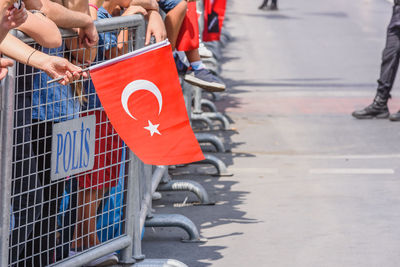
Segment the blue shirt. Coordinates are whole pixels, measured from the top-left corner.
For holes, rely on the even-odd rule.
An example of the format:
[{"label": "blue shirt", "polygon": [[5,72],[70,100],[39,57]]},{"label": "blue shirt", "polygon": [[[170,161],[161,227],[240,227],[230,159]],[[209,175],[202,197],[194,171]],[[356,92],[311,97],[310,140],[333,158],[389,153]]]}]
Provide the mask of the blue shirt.
[{"label": "blue shirt", "polygon": [[[118,33],[115,31],[100,33],[99,34],[98,48],[95,62],[100,63],[106,60],[105,56],[105,52],[110,49],[117,46],[118,41],[117,38]],[[83,105],[83,110],[100,108],[102,106],[98,97],[95,91],[95,87],[90,79],[90,82],[85,82],[84,84],[85,90],[85,94],[87,94],[87,102]],[[102,7],[100,7],[97,13],[98,17],[98,20],[108,18],[112,18],[111,14],[109,14],[107,10]]]},{"label": "blue shirt", "polygon": [[[42,120],[52,120],[56,122],[64,121],[79,117],[80,103],[77,96],[74,97],[74,90],[68,85],[63,85],[56,83],[54,83],[47,85],[47,81],[53,79],[42,71],[34,73],[33,82],[32,105],[32,119]],[[43,48],[43,52],[49,54],[57,56],[62,56],[62,52],[64,49],[64,45],[54,49]]]}]

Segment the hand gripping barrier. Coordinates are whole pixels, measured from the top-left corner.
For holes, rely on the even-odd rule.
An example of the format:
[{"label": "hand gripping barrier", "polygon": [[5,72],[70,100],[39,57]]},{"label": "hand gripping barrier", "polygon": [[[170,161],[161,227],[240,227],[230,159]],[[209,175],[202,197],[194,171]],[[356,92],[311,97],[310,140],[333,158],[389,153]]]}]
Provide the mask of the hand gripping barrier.
[{"label": "hand gripping barrier", "polygon": [[[0,231],[0,266],[82,266],[101,258],[111,260],[115,258],[114,252],[119,251],[119,264],[126,266],[187,266],[175,260],[144,260],[141,251],[141,241],[143,222],[140,221],[144,205],[142,187],[147,185],[140,179],[143,173],[144,165],[125,145],[113,129],[97,97],[90,80],[80,80],[67,87],[54,84],[47,85],[46,81],[50,79],[45,73],[16,62],[5,80],[1,82],[0,131]],[[145,24],[142,16],[136,15],[95,21],[102,40],[97,47],[95,64],[107,58],[131,51],[144,46]],[[55,49],[46,49],[41,47],[31,39],[18,32],[14,34],[28,44],[48,54],[64,57],[77,64],[76,58],[80,58],[79,52],[88,53],[77,48],[77,37],[74,32],[62,30],[63,46]],[[122,48],[115,54],[113,49],[117,44],[115,37],[124,30],[128,31],[128,38],[121,43]]]}]

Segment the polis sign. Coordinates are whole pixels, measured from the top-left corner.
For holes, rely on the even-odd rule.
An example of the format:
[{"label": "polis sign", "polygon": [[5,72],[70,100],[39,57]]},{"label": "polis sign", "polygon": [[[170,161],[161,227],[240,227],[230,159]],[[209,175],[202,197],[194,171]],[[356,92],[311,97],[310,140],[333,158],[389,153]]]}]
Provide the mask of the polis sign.
[{"label": "polis sign", "polygon": [[52,144],[51,179],[56,180],[92,169],[94,164],[95,132],[95,127],[96,119],[94,115],[54,124],[53,129]]}]

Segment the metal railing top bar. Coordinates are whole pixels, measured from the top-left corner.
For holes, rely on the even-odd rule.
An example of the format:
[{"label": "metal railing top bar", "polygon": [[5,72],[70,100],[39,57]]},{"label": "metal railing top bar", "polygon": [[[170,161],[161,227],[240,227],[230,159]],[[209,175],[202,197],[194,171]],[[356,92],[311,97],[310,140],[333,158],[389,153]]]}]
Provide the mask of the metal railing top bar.
[{"label": "metal railing top bar", "polygon": [[[98,32],[102,32],[115,30],[116,28],[127,27],[139,27],[145,24],[143,15],[135,14],[136,15],[124,16],[116,17],[103,19],[95,21],[94,23]],[[20,31],[16,31],[15,36],[26,43],[35,42],[32,38]],[[70,29],[59,28],[63,38],[65,38],[77,36],[77,33]]]}]

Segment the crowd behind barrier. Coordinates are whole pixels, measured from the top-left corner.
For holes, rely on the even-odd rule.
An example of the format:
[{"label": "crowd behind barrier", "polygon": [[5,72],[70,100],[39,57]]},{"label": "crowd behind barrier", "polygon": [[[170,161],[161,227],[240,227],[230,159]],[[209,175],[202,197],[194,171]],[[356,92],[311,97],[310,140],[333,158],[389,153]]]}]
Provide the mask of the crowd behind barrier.
[{"label": "crowd behind barrier", "polygon": [[[174,181],[168,174],[168,166],[151,166],[143,164],[125,145],[111,125],[98,98],[91,80],[82,78],[67,85],[46,82],[52,79],[44,72],[21,63],[16,62],[1,85],[0,164],[0,224],[1,234],[0,251],[1,255],[0,266],[96,266],[96,262],[127,264],[161,266],[186,266],[175,260],[145,260],[141,250],[141,241],[145,226],[162,226],[181,227],[188,233],[190,242],[204,242],[192,221],[181,215],[152,214],[152,198],[157,191],[190,191],[196,194],[203,204],[210,204],[207,193],[201,185],[192,181]],[[143,47],[145,42],[145,22],[143,16],[135,15],[101,19],[95,22],[100,39],[94,50],[79,49],[77,33],[62,29],[62,44],[58,48],[46,49],[21,32],[13,33],[27,44],[47,54],[62,57],[84,69],[83,58],[93,58],[92,63],[97,64],[111,58]],[[195,114],[221,121],[226,130],[230,124],[224,116],[215,112],[201,113],[201,90],[186,83],[181,79],[189,116]],[[206,155],[205,163],[213,163],[220,175],[227,174],[225,163],[211,155]],[[224,152],[223,144],[216,137],[198,134],[199,141],[211,142],[219,150]],[[192,113],[192,99],[195,99],[196,107]],[[126,34],[122,41],[117,37],[122,33]],[[215,110],[212,103],[207,105]]]}]

